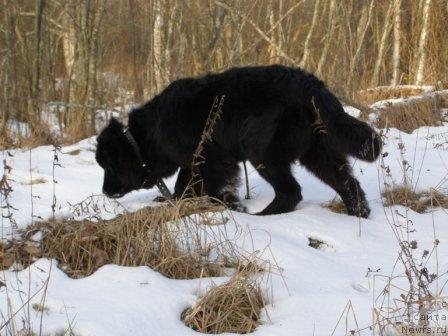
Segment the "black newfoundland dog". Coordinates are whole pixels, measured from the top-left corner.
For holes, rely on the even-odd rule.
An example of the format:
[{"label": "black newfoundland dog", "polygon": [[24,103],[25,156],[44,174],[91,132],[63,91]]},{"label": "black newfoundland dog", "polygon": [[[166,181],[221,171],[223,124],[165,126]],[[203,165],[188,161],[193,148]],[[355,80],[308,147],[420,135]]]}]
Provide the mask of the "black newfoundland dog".
[{"label": "black newfoundland dog", "polygon": [[133,190],[152,187],[162,178],[171,176],[180,168],[173,196],[182,195],[192,179],[191,163],[214,99],[218,95],[225,95],[221,118],[215,126],[212,138],[202,153],[206,161],[199,168],[204,193],[224,201],[233,209],[241,209],[236,192],[239,179],[239,162],[249,160],[259,173],[275,190],[275,198],[259,215],[277,214],[292,211],[301,199],[301,188],[291,173],[291,164],[297,160],[317,177],[330,186],[340,195],[350,215],[368,217],[370,210],[363,191],[357,179],[352,175],[347,155],[371,162],[377,158],[381,149],[381,139],[370,126],[345,113],[339,101],[318,78],[300,69],[276,65],[268,66],[234,68],[219,74],[210,74],[200,78],[187,78],[174,81],[161,93],[145,104],[130,113],[127,129],[114,118],[98,137],[96,160],[105,171],[103,192],[110,197],[120,197]]}]

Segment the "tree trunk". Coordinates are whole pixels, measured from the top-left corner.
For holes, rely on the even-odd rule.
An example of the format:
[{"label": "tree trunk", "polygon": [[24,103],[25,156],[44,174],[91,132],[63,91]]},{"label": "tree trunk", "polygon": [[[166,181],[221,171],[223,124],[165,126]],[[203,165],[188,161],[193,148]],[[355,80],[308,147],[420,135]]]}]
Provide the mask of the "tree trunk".
[{"label": "tree trunk", "polygon": [[165,85],[167,81],[165,65],[164,59],[165,53],[163,42],[163,29],[165,24],[164,17],[165,0],[154,0],[154,14],[153,41],[153,57],[154,79],[156,88],[156,92],[160,92]]},{"label": "tree trunk", "polygon": [[418,59],[416,67],[415,84],[420,86],[423,82],[424,78],[424,72],[426,64],[426,58],[427,56],[426,47],[428,36],[429,21],[431,0],[425,0],[423,7],[423,20],[418,49]]},{"label": "tree trunk", "polygon": [[395,0],[393,31],[394,41],[393,45],[392,68],[392,76],[391,85],[395,86],[399,84],[401,80],[401,73],[400,69],[401,63],[400,64],[401,48],[402,31],[401,18],[402,12],[401,8],[401,4],[402,0]]},{"label": "tree trunk", "polygon": [[36,44],[35,49],[36,53],[35,64],[35,74],[34,81],[33,90],[32,94],[34,102],[34,113],[36,113],[37,125],[39,126],[41,120],[40,97],[41,76],[42,58],[43,54],[42,37],[42,20],[45,3],[45,0],[36,0],[36,13],[35,20],[36,40]]},{"label": "tree trunk", "polygon": [[303,68],[306,68],[308,63],[308,59],[310,54],[310,42],[314,31],[316,26],[318,14],[319,14],[319,8],[320,0],[315,0],[315,4],[313,14],[311,25],[306,37],[304,45],[304,49],[302,57],[299,65]]},{"label": "tree trunk", "polygon": [[319,77],[322,73],[323,67],[325,65],[330,45],[331,45],[334,28],[334,19],[336,4],[336,0],[330,0],[330,5],[328,19],[328,25],[325,42],[318,64],[317,68],[316,73]]},{"label": "tree trunk", "polygon": [[243,14],[241,13],[243,5],[243,1],[235,1],[235,8],[231,10],[231,18],[232,20],[226,32],[226,38],[230,47],[228,65],[231,66],[238,66],[242,64],[242,54],[243,50],[242,45],[242,36],[241,32],[244,24]]},{"label": "tree trunk", "polygon": [[100,0],[95,3],[98,6],[93,6],[89,0],[85,0],[81,2],[75,1],[68,3],[63,18],[63,25],[64,29],[62,33],[63,47],[66,69],[69,76],[69,102],[74,104],[67,109],[65,120],[65,124],[68,128],[68,132],[72,137],[77,138],[89,136],[95,132],[95,109],[86,105],[95,105],[96,99],[97,55],[98,36],[101,22],[104,11],[104,0]]},{"label": "tree trunk", "polygon": [[[213,67],[213,59],[215,59],[216,68],[220,69],[224,67],[224,63],[222,51],[220,47],[220,42],[222,41],[223,29],[225,24],[226,18],[226,12],[222,7],[217,6],[214,11],[214,14],[212,18],[212,22],[213,28],[212,32],[211,41],[208,48],[210,51],[209,56],[206,62],[205,68],[207,71],[211,71]],[[185,38],[185,36],[182,37]]]},{"label": "tree trunk", "polygon": [[386,14],[383,32],[380,43],[378,51],[378,55],[377,57],[371,82],[371,86],[377,86],[379,83],[379,78],[381,67],[383,63],[384,55],[387,43],[387,40],[391,30],[392,24],[391,25],[392,16],[394,5],[391,3]]},{"label": "tree trunk", "polygon": [[139,70],[141,49],[140,51],[141,44],[140,37],[140,30],[137,28],[135,19],[137,14],[135,7],[135,0],[129,0],[129,20],[131,27],[132,37],[131,35],[132,43],[132,59],[133,79],[135,83],[135,87],[134,96],[137,102],[141,103],[143,99],[143,83],[142,76]]},{"label": "tree trunk", "polygon": [[373,8],[376,0],[372,0],[369,7],[365,6],[362,13],[361,17],[358,23],[358,27],[356,35],[356,50],[354,55],[350,62],[348,80],[348,87],[351,88],[353,81],[354,73],[359,61],[359,58],[363,49],[364,42],[367,30],[369,28],[372,15]]},{"label": "tree trunk", "polygon": [[13,89],[16,85],[15,67],[14,60],[12,56],[13,52],[14,40],[12,18],[9,0],[3,0],[3,4],[5,29],[4,29],[6,45],[4,66],[2,70],[3,74],[3,104],[2,109],[5,113],[2,113],[1,122],[2,134],[4,134],[7,127],[7,123],[11,117],[11,112],[13,109],[13,95],[17,94]]},{"label": "tree trunk", "polygon": [[[90,38],[88,42],[89,53],[88,70],[88,81],[87,94],[86,101],[91,105],[95,106],[97,101],[97,80],[98,58],[98,40],[100,27],[104,12],[105,4],[105,0],[98,0],[98,6],[93,12],[93,19],[91,31]],[[96,108],[90,108],[90,134],[95,134],[96,130]]]}]

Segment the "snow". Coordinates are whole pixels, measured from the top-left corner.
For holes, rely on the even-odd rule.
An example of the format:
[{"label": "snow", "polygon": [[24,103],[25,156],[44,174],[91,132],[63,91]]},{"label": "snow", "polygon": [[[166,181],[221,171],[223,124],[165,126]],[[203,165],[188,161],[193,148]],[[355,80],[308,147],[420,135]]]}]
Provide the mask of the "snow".
[{"label": "snow", "polygon": [[437,97],[444,96],[448,95],[448,90],[443,90],[439,91],[429,92],[424,92],[422,95],[414,96],[403,98],[395,98],[384,100],[379,101],[372,104],[370,107],[371,108],[375,110],[377,109],[381,109],[392,105],[406,102],[408,104],[417,103],[423,99],[426,98],[437,99]]},{"label": "snow", "polygon": [[350,106],[344,106],[344,111],[351,116],[357,118],[361,115],[361,111],[358,109],[354,107]]},{"label": "snow", "polygon": [[[349,329],[356,329],[355,316],[360,329],[372,324],[372,308],[381,306],[381,291],[386,284],[384,276],[403,274],[403,267],[395,264],[400,249],[392,230],[393,224],[411,227],[410,240],[418,240],[418,249],[413,251],[418,258],[424,249],[432,251],[434,237],[440,240],[437,260],[432,256],[428,261],[428,271],[442,274],[448,270],[448,215],[445,209],[437,208],[427,213],[419,214],[400,206],[383,208],[380,194],[384,182],[401,184],[403,180],[403,158],[411,165],[405,174],[418,191],[433,188],[443,190],[447,187],[448,167],[448,125],[438,127],[423,127],[408,135],[392,128],[386,134],[385,158],[375,163],[353,162],[353,169],[367,195],[372,211],[369,219],[361,219],[331,212],[320,205],[334,198],[335,192],[299,166],[294,166],[294,174],[302,187],[304,199],[292,213],[262,217],[233,212],[228,223],[228,232],[234,232],[237,225],[249,229],[254,250],[265,251],[262,256],[281,267],[282,275],[272,274],[271,280],[264,283],[263,288],[268,304],[262,318],[263,322],[253,334],[261,336],[270,335],[330,335],[335,327],[335,335],[345,335],[345,315]],[[71,279],[58,269],[55,260],[41,259],[21,272],[5,271],[0,273],[0,311],[5,317],[9,307],[16,312],[31,297],[30,305],[43,303],[47,309],[43,314],[43,334],[52,334],[71,327],[76,335],[197,335],[180,321],[181,312],[192,304],[211,282],[222,283],[228,278],[184,280],[171,280],[146,267],[124,267],[113,265],[104,266],[92,275],[82,279]],[[6,239],[14,235],[17,228],[23,228],[39,218],[51,218],[53,195],[56,195],[56,217],[73,216],[74,205],[90,196],[103,203],[102,216],[111,217],[125,208],[133,210],[149,204],[158,194],[155,189],[133,192],[119,200],[120,205],[101,196],[102,171],[94,159],[95,138],[90,138],[71,146],[63,147],[58,155],[60,167],[55,165],[53,182],[54,149],[50,145],[28,150],[16,150],[0,153],[12,169],[9,175],[13,191],[9,196],[14,223],[2,218],[2,237]],[[243,201],[251,213],[263,209],[273,198],[273,189],[258,176],[253,167],[248,166],[252,199]],[[16,324],[21,325],[19,316],[28,316],[34,331],[39,331],[41,313],[26,305],[16,318]],[[318,250],[308,247],[309,237],[324,241],[329,246]],[[237,237],[237,243],[247,248],[247,236]],[[350,302],[354,313],[344,314],[344,309]],[[391,177],[386,177],[381,166],[389,166]],[[175,176],[165,180],[170,188],[174,187]],[[432,289],[440,288],[447,277],[442,277]],[[396,284],[404,287],[406,283],[402,278],[396,278]],[[398,298],[400,291],[392,288],[391,297]],[[360,335],[372,335],[368,329]],[[406,146],[400,154],[400,143]],[[2,208],[3,215],[7,215],[8,209]],[[344,322],[337,325],[341,314]],[[244,184],[239,194],[244,196]]]},{"label": "snow", "polygon": [[397,91],[402,90],[412,90],[412,89],[416,90],[420,90],[423,92],[429,92],[434,91],[435,87],[431,85],[397,85],[395,86],[378,86],[360,90],[360,92],[369,91],[373,91],[390,90],[392,89]]}]

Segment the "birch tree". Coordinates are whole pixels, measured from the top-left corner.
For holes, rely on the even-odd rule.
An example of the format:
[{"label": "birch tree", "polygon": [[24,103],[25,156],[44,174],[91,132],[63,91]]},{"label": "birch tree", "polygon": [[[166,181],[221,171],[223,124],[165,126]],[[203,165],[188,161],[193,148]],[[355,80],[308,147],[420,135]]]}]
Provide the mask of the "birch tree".
[{"label": "birch tree", "polygon": [[316,71],[317,75],[321,75],[322,73],[323,66],[325,65],[328,53],[332,40],[334,28],[334,21],[336,4],[336,0],[330,0],[330,3],[328,17],[328,26],[325,40],[321,55],[318,64],[317,69]]},{"label": "birch tree", "polygon": [[423,82],[424,78],[424,69],[425,71],[427,53],[426,48],[428,36],[430,13],[431,0],[421,0],[424,1],[422,12],[423,20],[422,27],[420,35],[418,49],[417,53],[418,57],[415,72],[415,84],[420,86]]},{"label": "birch tree", "polygon": [[388,38],[390,34],[392,25],[391,22],[394,5],[391,1],[387,12],[384,23],[383,33],[379,45],[378,50],[378,54],[376,60],[374,69],[371,82],[371,86],[377,86],[379,82],[379,77],[381,69],[384,59],[384,55],[387,45]]},{"label": "birch tree", "polygon": [[369,6],[364,6],[362,13],[357,26],[356,39],[356,48],[355,52],[353,56],[350,60],[348,80],[348,86],[351,87],[353,80],[355,70],[358,65],[359,60],[361,53],[363,49],[366,33],[370,25],[370,23],[374,6],[375,0],[371,0]]},{"label": "birch tree", "polygon": [[135,0],[129,0],[129,20],[131,27],[132,37],[131,35],[132,53],[132,63],[133,75],[135,83],[135,99],[140,103],[143,99],[143,83],[142,76],[139,70],[140,60],[142,51],[141,50],[140,30],[137,27],[136,16],[137,16]]},{"label": "birch tree", "polygon": [[[97,68],[97,59],[98,37],[100,25],[104,12],[105,0],[99,0],[94,4],[87,0],[81,2],[75,1],[67,4],[64,10],[63,21],[62,25],[64,28],[62,34],[65,64],[69,78],[69,102],[84,105],[95,103]],[[95,131],[95,122],[94,109],[90,109],[91,113],[85,108],[70,108],[66,118],[66,123],[69,127],[69,132],[74,131],[70,129],[71,126],[77,128],[77,124],[84,124],[84,127],[76,129],[80,136],[85,136],[89,135]]]},{"label": "birch tree", "polygon": [[153,39],[153,60],[154,80],[156,88],[156,92],[159,92],[164,87],[168,80],[169,76],[168,69],[166,66],[165,51],[163,34],[164,36],[165,16],[164,10],[166,6],[165,0],[154,0],[154,16]]},{"label": "birch tree", "polygon": [[400,62],[401,52],[402,26],[401,21],[402,11],[401,6],[402,0],[395,0],[394,9],[393,34],[394,40],[393,44],[392,65],[392,76],[391,85],[395,86],[400,83],[401,71],[400,69],[401,65],[401,60]]},{"label": "birch tree", "polygon": [[310,53],[310,42],[314,31],[316,26],[318,14],[319,14],[319,10],[320,0],[315,0],[315,2],[312,19],[310,28],[309,29],[305,40],[303,50],[303,54],[300,63],[299,62],[300,67],[305,68],[307,67],[308,60]]}]

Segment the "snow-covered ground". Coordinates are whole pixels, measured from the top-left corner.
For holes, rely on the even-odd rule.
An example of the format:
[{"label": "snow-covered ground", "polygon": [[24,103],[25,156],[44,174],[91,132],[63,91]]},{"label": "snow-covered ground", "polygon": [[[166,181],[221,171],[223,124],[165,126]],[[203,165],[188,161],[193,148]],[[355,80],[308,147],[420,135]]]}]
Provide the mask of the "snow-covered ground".
[{"label": "snow-covered ground", "polygon": [[[235,212],[227,226],[232,227],[237,225],[250,229],[255,249],[270,251],[263,256],[281,266],[283,277],[273,274],[272,281],[265,283],[263,289],[269,302],[263,315],[263,324],[257,328],[253,335],[332,335],[345,335],[350,329],[365,328],[372,324],[372,309],[381,306],[384,296],[380,294],[386,283],[384,276],[403,274],[402,264],[395,265],[400,248],[391,228],[404,232],[406,224],[410,226],[409,241],[416,240],[419,247],[413,252],[419,260],[423,250],[433,251],[435,236],[440,242],[436,251],[426,263],[429,273],[447,274],[448,266],[448,213],[441,207],[427,213],[419,214],[400,206],[384,209],[380,194],[385,182],[403,183],[403,159],[408,161],[407,177],[417,189],[437,188],[442,190],[447,187],[448,163],[448,126],[421,128],[408,135],[394,129],[387,131],[385,151],[389,154],[374,164],[354,161],[354,171],[366,193],[372,209],[369,219],[361,219],[331,212],[320,205],[334,198],[335,192],[299,166],[294,166],[294,173],[302,187],[304,199],[292,213],[261,217]],[[210,282],[221,283],[227,278],[184,280],[170,280],[146,267],[124,267],[113,265],[104,266],[92,275],[82,279],[72,280],[56,267],[56,261],[41,259],[21,272],[5,271],[0,273],[0,311],[4,319],[20,308],[31,297],[30,303],[15,318],[18,330],[21,326],[21,316],[29,314],[32,327],[38,333],[41,324],[44,335],[72,329],[75,335],[158,335],[197,335],[180,321],[181,312],[194,303]],[[58,157],[60,166],[54,166],[54,153],[51,145],[30,150],[16,150],[0,153],[11,169],[8,175],[13,190],[9,196],[9,203],[14,209],[2,208],[3,216],[12,211],[13,224],[6,218],[2,219],[1,236],[9,239],[17,227],[24,228],[34,220],[52,217],[53,194],[56,196],[56,217],[70,216],[75,204],[92,195],[101,195],[102,171],[94,159],[95,140],[91,138],[61,149]],[[270,186],[258,176],[253,167],[248,167],[253,199],[243,201],[251,212],[260,211],[274,196]],[[159,193],[155,189],[130,193],[118,201],[130,211],[149,204]],[[308,246],[310,236],[325,242],[328,247],[317,250]],[[110,217],[118,210],[112,202],[104,201],[103,215]],[[447,276],[443,276],[430,287],[435,293],[442,289]],[[401,305],[393,298],[399,298],[400,290],[391,288],[390,306]],[[32,308],[33,303],[42,304],[43,296],[45,309],[41,322],[41,313]],[[440,324],[447,324],[448,310],[441,310]],[[403,278],[396,278],[392,284],[405,288],[406,284]],[[172,188],[175,180],[173,176],[165,181]],[[372,335],[372,331],[364,329],[360,335]],[[392,177],[384,176],[388,166]],[[239,194],[244,196],[244,185]],[[447,287],[441,293],[448,294]],[[349,312],[345,308],[349,304],[351,308]],[[2,207],[7,202],[2,198]]]}]

